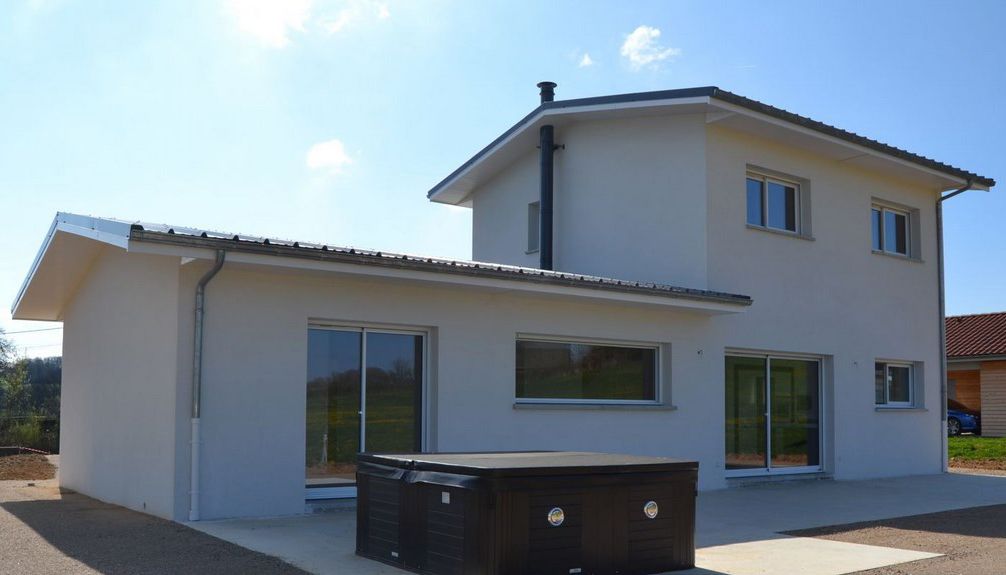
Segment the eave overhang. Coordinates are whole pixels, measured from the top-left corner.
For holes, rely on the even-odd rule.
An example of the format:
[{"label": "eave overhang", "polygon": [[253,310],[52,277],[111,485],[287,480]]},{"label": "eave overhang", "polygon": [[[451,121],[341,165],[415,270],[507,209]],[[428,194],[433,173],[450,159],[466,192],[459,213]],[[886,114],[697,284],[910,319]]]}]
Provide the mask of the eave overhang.
[{"label": "eave overhang", "polygon": [[630,117],[688,114],[704,114],[706,121],[804,149],[834,160],[918,181],[935,189],[954,189],[971,182],[971,189],[987,191],[996,184],[994,180],[838,128],[713,87],[704,87],[547,102],[535,109],[431,189],[427,194],[430,201],[470,207],[470,193],[517,159],[536,147],[538,128],[548,123],[558,130],[570,123]]},{"label": "eave overhang", "polygon": [[130,224],[119,221],[65,213],[57,213],[11,307],[13,319],[22,320],[61,321],[65,304],[77,288],[101,250],[107,247],[126,250],[129,244]]},{"label": "eave overhang", "polygon": [[12,307],[14,319],[62,321],[64,308],[102,250],[110,248],[179,258],[180,265],[202,260],[212,261],[217,250],[227,250],[227,268],[241,267],[282,269],[292,273],[335,274],[394,282],[576,300],[692,311],[707,314],[737,313],[745,310],[753,301],[747,296],[713,291],[517,267],[483,262],[457,261],[223,233],[187,228],[128,222],[58,213]]}]

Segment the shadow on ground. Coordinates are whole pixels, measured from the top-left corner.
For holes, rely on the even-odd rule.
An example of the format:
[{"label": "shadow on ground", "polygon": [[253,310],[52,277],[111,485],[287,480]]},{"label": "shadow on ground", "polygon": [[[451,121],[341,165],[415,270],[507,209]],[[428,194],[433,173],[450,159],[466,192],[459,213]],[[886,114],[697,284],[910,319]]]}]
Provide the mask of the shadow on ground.
[{"label": "shadow on ground", "polygon": [[988,506],[908,516],[883,520],[862,522],[818,528],[785,532],[786,535],[809,537],[829,537],[872,529],[890,529],[902,531],[921,532],[968,537],[1001,539],[1006,538],[1006,505],[992,505]]},{"label": "shadow on ground", "polygon": [[230,574],[301,575],[307,573],[272,557],[243,548],[175,523],[97,501],[73,492],[64,491],[58,499],[3,502],[0,507],[16,519],[6,518],[0,512],[0,532],[4,533],[6,541],[2,545],[18,545],[16,551],[21,563],[34,564],[34,557],[40,561],[38,573],[50,573],[43,564],[46,550],[23,549],[39,543],[27,533],[14,542],[15,531],[23,531],[25,526],[36,533],[60,553],[106,575],[162,574],[173,573],[198,574]]}]

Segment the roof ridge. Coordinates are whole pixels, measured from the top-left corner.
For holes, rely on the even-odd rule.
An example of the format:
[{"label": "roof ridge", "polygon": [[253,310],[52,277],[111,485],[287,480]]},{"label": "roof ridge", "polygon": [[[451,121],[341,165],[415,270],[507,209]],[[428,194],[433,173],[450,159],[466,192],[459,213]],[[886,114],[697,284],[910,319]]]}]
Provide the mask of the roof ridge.
[{"label": "roof ridge", "polygon": [[946,320],[971,317],[988,316],[994,316],[1001,315],[1006,316],[1006,310],[1002,311],[992,312],[984,312],[968,314],[950,315],[946,316]]}]

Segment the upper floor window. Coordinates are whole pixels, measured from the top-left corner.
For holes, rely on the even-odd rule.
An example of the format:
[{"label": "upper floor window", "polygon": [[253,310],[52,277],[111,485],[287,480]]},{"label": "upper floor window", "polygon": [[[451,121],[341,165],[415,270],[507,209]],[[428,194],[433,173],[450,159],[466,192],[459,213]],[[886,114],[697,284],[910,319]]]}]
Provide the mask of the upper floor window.
[{"label": "upper floor window", "polygon": [[527,253],[531,253],[539,251],[540,243],[540,203],[536,201],[528,204],[527,215]]},{"label": "upper floor window", "polygon": [[793,182],[752,172],[748,172],[746,182],[747,208],[747,223],[754,226],[796,233],[801,233],[801,197],[800,184]]},{"label": "upper floor window", "polygon": [[915,259],[919,258],[917,233],[918,225],[918,211],[907,207],[894,206],[875,202],[870,209],[871,246],[873,251],[895,255],[901,255]]}]

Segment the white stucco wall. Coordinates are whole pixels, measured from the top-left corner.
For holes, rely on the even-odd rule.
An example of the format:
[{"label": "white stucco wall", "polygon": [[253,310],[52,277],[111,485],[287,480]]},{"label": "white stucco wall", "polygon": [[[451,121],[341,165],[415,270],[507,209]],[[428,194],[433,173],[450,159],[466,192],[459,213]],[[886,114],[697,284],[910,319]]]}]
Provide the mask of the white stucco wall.
[{"label": "white stucco wall", "polygon": [[173,517],[174,491],[172,481],[176,443],[174,433],[175,414],[174,410],[178,281],[178,259],[131,254],[109,247],[104,249],[68,306],[64,314],[63,369],[61,400],[60,485],[115,504],[165,517]]},{"label": "white stucco wall", "polygon": [[[707,338],[710,317],[694,313],[565,302],[503,293],[492,295],[460,289],[263,272],[226,266],[209,289],[205,338],[202,485],[203,518],[303,513],[304,506],[304,473],[307,331],[313,320],[352,324],[380,324],[430,330],[434,353],[428,398],[435,407],[436,417],[429,421],[427,449],[458,450],[571,449],[663,455],[698,459],[702,465],[700,480],[704,488],[721,486],[723,479],[710,472],[723,440],[704,431],[723,414],[721,404],[708,400],[722,369],[716,354],[698,353],[716,345]],[[578,409],[514,409],[515,337],[519,333],[629,340],[669,344],[674,357],[665,357],[676,410],[650,408],[614,410]]]},{"label": "white stucco wall", "polygon": [[[706,226],[705,115],[689,114],[584,122],[556,129],[556,143],[566,147],[555,152],[554,227],[554,269],[633,280],[660,282],[695,288],[706,288]],[[530,153],[473,193],[473,256],[475,260],[503,262],[538,267],[538,254],[526,255],[527,204],[539,198],[538,154]]]},{"label": "white stucco wall", "polygon": [[[717,340],[730,347],[833,356],[833,401],[825,406],[832,419],[834,465],[831,470],[838,479],[940,472],[941,468],[938,283],[935,207],[937,191],[713,125],[708,134],[709,227],[708,231],[710,288],[747,294],[756,302],[747,314],[717,319]],[[813,241],[747,228],[744,174],[749,164],[810,180],[811,190]],[[920,262],[871,252],[870,207],[874,197],[920,210]],[[923,362],[924,410],[877,412],[874,403],[874,363],[876,359]]]}]

